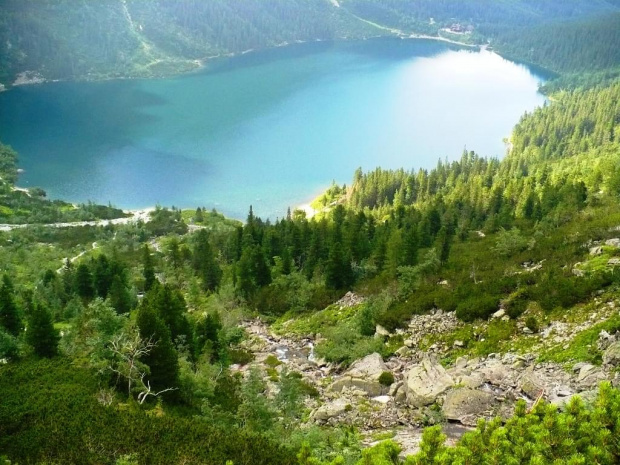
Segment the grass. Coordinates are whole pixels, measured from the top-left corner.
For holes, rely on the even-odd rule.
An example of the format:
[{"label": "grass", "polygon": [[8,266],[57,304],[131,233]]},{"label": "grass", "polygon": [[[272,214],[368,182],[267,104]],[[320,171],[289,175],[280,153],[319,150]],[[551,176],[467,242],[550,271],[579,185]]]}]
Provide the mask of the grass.
[{"label": "grass", "polygon": [[597,349],[597,343],[600,332],[604,330],[612,334],[617,331],[620,331],[620,315],[616,314],[607,320],[591,327],[577,334],[568,344],[569,347],[565,349],[565,344],[559,344],[543,352],[538,359],[541,361],[550,361],[565,364],[570,364],[578,362],[588,362],[596,365],[600,365],[602,360],[602,352]]}]

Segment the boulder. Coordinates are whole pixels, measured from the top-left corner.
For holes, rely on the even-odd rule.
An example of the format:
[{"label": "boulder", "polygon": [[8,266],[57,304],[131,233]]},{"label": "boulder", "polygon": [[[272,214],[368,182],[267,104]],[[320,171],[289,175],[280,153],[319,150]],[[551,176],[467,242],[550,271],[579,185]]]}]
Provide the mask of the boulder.
[{"label": "boulder", "polygon": [[484,381],[496,386],[514,385],[516,374],[515,376],[514,370],[512,370],[506,366],[499,360],[488,361],[481,371]]},{"label": "boulder", "polygon": [[379,378],[383,372],[389,371],[380,354],[374,353],[355,362],[351,367],[342,377],[331,384],[329,390],[333,392],[339,392],[346,388],[362,390],[367,394],[374,397],[387,393],[388,388],[379,382]]},{"label": "boulder", "polygon": [[432,404],[436,401],[437,397],[445,392],[454,385],[454,380],[439,363],[436,359],[432,359],[426,355],[421,362],[421,363],[412,367],[407,376],[406,385],[406,398],[409,405],[417,408]]},{"label": "boulder", "polygon": [[544,393],[546,386],[544,381],[539,375],[534,372],[531,367],[524,372],[519,380],[518,385],[522,392],[526,394],[529,398],[533,399],[537,399],[540,395]]},{"label": "boulder", "polygon": [[610,246],[608,247],[620,248],[620,238],[613,238],[605,241],[605,245]]},{"label": "boulder", "polygon": [[319,422],[323,422],[341,415],[347,411],[351,408],[350,404],[344,399],[337,399],[316,409],[311,415],[312,419]]},{"label": "boulder", "polygon": [[606,365],[616,366],[620,366],[620,341],[617,341],[612,344],[604,351],[603,356],[603,363]]},{"label": "boulder", "polygon": [[382,326],[378,324],[377,323],[376,328],[375,335],[381,337],[388,337],[390,336],[390,332],[385,328]]},{"label": "boulder", "polygon": [[462,388],[448,392],[442,408],[445,418],[449,420],[460,421],[465,417],[469,416],[480,417],[492,410],[494,402],[494,397],[492,394],[468,388]]}]

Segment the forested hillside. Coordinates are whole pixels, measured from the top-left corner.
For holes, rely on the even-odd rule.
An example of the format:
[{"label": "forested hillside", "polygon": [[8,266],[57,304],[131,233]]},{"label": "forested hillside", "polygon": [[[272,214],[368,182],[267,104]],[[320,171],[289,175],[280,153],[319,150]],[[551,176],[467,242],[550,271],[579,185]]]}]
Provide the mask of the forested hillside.
[{"label": "forested hillside", "polygon": [[245,0],[232,2],[228,0],[199,1],[185,0],[179,2],[135,0],[108,0],[100,2],[66,2],[55,0],[4,0],[0,5],[0,82],[11,83],[19,72],[34,71],[49,79],[84,78],[92,79],[125,76],[153,76],[176,73],[196,68],[198,60],[217,55],[276,45],[301,40],[325,40],[363,33],[368,26],[358,21],[352,21],[326,0]]},{"label": "forested hillside", "polygon": [[[56,0],[3,0],[0,4],[0,83],[9,87],[12,83],[56,79],[98,79],[118,77],[148,77],[169,75],[195,69],[209,57],[301,41],[364,38],[385,35],[420,33],[446,36],[454,40],[483,44],[490,40],[511,56],[563,72],[601,70],[617,63],[616,30],[617,19],[565,27],[557,24],[619,11],[618,3],[607,0],[562,2],[558,0],[543,2],[526,1],[500,2],[485,0],[454,1],[346,0],[335,2],[326,0],[215,0],[207,2],[190,0],[171,2],[164,0],[107,0],[99,2],[71,2]],[[454,34],[447,30],[454,26],[461,32]],[[576,51],[569,58],[568,50]]]},{"label": "forested hillside", "polygon": [[[617,434],[618,393],[605,383],[596,401],[596,388],[602,380],[618,384],[620,318],[617,309],[620,206],[620,84],[605,88],[559,93],[551,103],[523,117],[513,132],[511,152],[501,161],[465,152],[459,162],[441,163],[433,170],[356,172],[351,187],[333,186],[315,205],[327,207],[312,219],[299,210],[274,223],[255,217],[251,209],[244,225],[207,211],[154,210],[150,217],[117,225],[56,228],[37,226],[0,231],[0,259],[3,275],[0,291],[0,386],[4,400],[0,409],[0,452],[19,463],[225,463],[375,464],[390,463],[459,463],[462,457],[479,454],[497,462],[516,457],[515,463],[549,463],[570,456],[570,463],[616,463],[620,454],[616,442],[607,440]],[[505,419],[482,424],[453,448],[445,447],[440,429],[430,429],[416,455],[402,462],[395,442],[364,448],[389,437],[400,443],[403,424],[412,435],[422,426],[454,421],[468,425],[497,416]],[[2,148],[3,192],[12,203],[17,166],[13,150]],[[52,204],[41,198],[29,205],[33,213]],[[426,386],[443,386],[438,392],[426,393]],[[562,442],[546,441],[550,433],[562,438]]]}]

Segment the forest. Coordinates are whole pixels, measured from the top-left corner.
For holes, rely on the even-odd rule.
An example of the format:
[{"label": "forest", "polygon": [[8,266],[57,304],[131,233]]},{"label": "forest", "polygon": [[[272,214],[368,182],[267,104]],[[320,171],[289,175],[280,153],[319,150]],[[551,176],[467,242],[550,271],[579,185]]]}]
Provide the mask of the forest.
[{"label": "forest", "polygon": [[[43,225],[0,232],[0,257],[4,274],[0,288],[0,356],[7,364],[1,368],[0,451],[17,463],[241,463],[401,463],[399,446],[389,442],[365,449],[356,430],[305,425],[309,413],[306,405],[319,394],[301,373],[284,369],[275,357],[264,361],[267,378],[254,366],[241,320],[256,314],[294,333],[302,324],[327,336],[315,347],[318,356],[344,367],[374,351],[389,358],[399,346],[398,339],[374,337],[376,324],[395,332],[415,316],[440,308],[467,323],[485,322],[502,305],[510,319],[489,325],[485,338],[459,332],[468,351],[483,356],[496,352],[517,335],[517,323],[527,315],[527,327],[535,331],[553,317],[587,304],[598,292],[613,294],[620,284],[617,273],[605,267],[577,268],[587,254],[586,238],[606,240],[619,220],[620,168],[618,160],[620,121],[620,85],[605,88],[564,92],[547,105],[521,118],[510,139],[511,151],[503,160],[486,159],[466,151],[456,163],[439,162],[435,170],[356,172],[351,186],[334,186],[315,202],[318,207],[334,204],[311,219],[298,210],[275,222],[257,218],[250,209],[245,224],[227,220],[215,212],[156,209],[147,223],[50,229]],[[481,424],[452,448],[444,445],[440,429],[427,430],[419,452],[402,463],[459,463],[470,454],[501,462],[511,456],[515,463],[554,463],[552,457],[571,457],[562,463],[615,463],[620,454],[617,444],[607,439],[617,434],[618,392],[602,386],[596,409],[575,400],[564,414],[542,403],[530,413],[518,406],[514,419]],[[330,306],[350,290],[367,295],[369,300],[350,316],[330,319]],[[4,195],[11,195],[17,167],[15,151],[2,147]],[[545,267],[526,276],[502,271],[544,261]],[[584,350],[581,342],[570,351],[596,363],[596,353]],[[612,318],[604,328],[618,331],[620,322]],[[277,387],[274,395],[264,396],[268,382]],[[563,442],[546,442],[553,429]],[[52,203],[40,197],[42,212]],[[251,366],[244,376],[234,367]],[[513,438],[526,438],[527,448]],[[566,357],[550,351],[548,357]]]},{"label": "forest", "polygon": [[[0,2],[0,83],[10,87],[16,78],[81,79],[164,76],[194,69],[207,57],[301,41],[367,38],[381,35],[423,33],[487,45],[507,57],[559,73],[542,90],[550,96],[544,106],[522,116],[507,141],[507,155],[503,159],[485,158],[465,149],[457,161],[440,160],[434,169],[356,170],[349,185],[334,184],[313,202],[314,215],[295,209],[275,221],[257,217],[250,205],[243,223],[201,207],[189,210],[160,207],[138,218],[111,206],[51,201],[42,188],[18,189],[19,159],[12,147],[0,146],[0,464],[270,464],[327,465],[510,464],[619,464],[620,458],[620,320],[618,294],[620,287],[620,166],[619,1],[427,1],[363,0],[118,1],[7,0]],[[442,380],[454,373],[447,391],[420,406],[411,405],[411,373],[429,366]],[[368,356],[379,366],[372,399],[354,386],[334,392]],[[465,392],[498,408],[473,419],[449,414],[450,396]],[[413,450],[404,446],[402,432],[420,434]],[[466,34],[445,32],[456,23],[466,28]]]},{"label": "forest", "polygon": [[[535,64],[552,71],[570,74],[588,74],[589,78],[577,81],[576,76],[560,81],[563,87],[612,81],[618,74],[608,70],[617,66],[617,16],[620,6],[616,0],[535,2],[528,0],[501,2],[486,0],[453,1],[343,0],[336,5],[328,0],[302,0],[182,1],[108,0],[100,2],[70,2],[55,0],[6,0],[0,3],[0,83],[7,87],[22,81],[68,79],[92,80],[125,77],[149,77],[166,76],[194,70],[213,57],[304,41],[361,39],[395,34],[405,37],[413,33],[447,37],[453,40],[483,45],[490,42],[495,49],[511,58]],[[469,32],[465,34],[453,34],[445,31],[456,24]]]}]

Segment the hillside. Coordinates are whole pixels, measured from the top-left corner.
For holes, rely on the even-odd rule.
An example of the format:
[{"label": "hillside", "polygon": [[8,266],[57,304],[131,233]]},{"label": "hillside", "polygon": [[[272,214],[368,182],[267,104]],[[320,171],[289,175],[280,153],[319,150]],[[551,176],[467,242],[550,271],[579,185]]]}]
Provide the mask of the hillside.
[{"label": "hillside", "polygon": [[[543,31],[550,27],[559,34],[550,35],[561,42],[565,31],[558,23],[578,21],[593,15],[619,11],[617,3],[606,0],[562,2],[535,2],[531,1],[503,2],[480,0],[466,2],[444,1],[345,0],[338,2],[323,0],[243,0],[232,3],[228,0],[167,2],[163,0],[109,0],[98,2],[71,2],[56,0],[3,0],[0,4],[0,84],[8,87],[14,84],[60,79],[101,79],[125,77],[151,77],[171,75],[196,69],[211,57],[302,41],[351,39],[397,34],[407,36],[412,33],[444,36],[457,41],[483,44],[490,40],[510,55],[559,71],[579,72],[587,61],[569,59],[560,53],[552,58],[543,49],[533,56],[520,37],[530,37],[530,30]],[[567,33],[569,37],[559,48],[572,48],[571,42],[579,39],[579,47],[585,51],[598,50],[597,66],[615,60],[615,52],[602,45],[610,45],[609,34],[578,35]],[[449,32],[455,24],[465,32]],[[537,31],[530,40],[541,34]]]},{"label": "hillside", "polygon": [[[102,226],[8,228],[0,233],[0,261],[4,275],[0,289],[0,386],[5,400],[0,408],[0,452],[18,463],[225,463],[375,464],[390,463],[458,463],[470,454],[503,464],[509,456],[517,463],[616,463],[620,455],[617,442],[607,440],[617,434],[620,330],[618,282],[620,206],[620,84],[604,88],[558,94],[552,103],[523,117],[512,133],[512,152],[501,161],[464,153],[461,160],[429,170],[356,172],[351,187],[333,187],[316,203],[334,206],[310,220],[299,210],[272,224],[250,214],[243,225],[202,209],[186,212],[157,208],[146,218]],[[12,199],[16,170],[15,152],[2,148],[3,192]],[[29,215],[53,205],[40,197]]]}]

